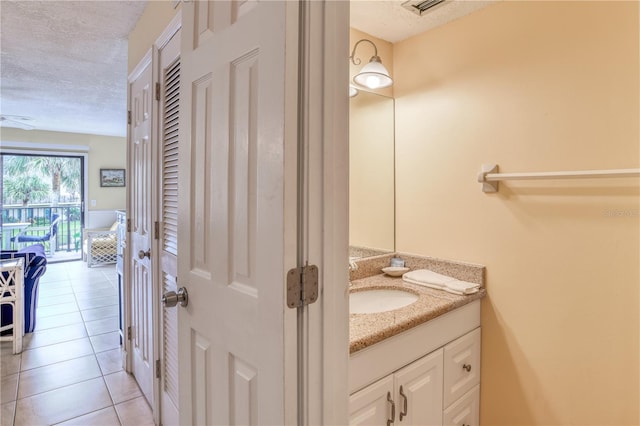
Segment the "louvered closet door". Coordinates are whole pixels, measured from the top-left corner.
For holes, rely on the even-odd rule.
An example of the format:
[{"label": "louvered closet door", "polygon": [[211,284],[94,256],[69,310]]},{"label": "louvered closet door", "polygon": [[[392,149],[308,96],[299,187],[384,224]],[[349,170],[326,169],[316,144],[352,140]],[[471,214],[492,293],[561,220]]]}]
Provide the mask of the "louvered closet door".
[{"label": "louvered closet door", "polygon": [[[178,157],[180,64],[179,54],[180,44],[180,32],[177,32],[159,52],[161,93],[160,106],[160,147],[159,200],[158,211],[159,223],[158,250],[160,254],[159,271],[161,294],[170,291],[176,291],[177,262],[178,168]],[[178,425],[178,356],[177,309],[160,306],[161,333],[162,339],[160,358],[160,401],[161,423],[165,425]]]}]

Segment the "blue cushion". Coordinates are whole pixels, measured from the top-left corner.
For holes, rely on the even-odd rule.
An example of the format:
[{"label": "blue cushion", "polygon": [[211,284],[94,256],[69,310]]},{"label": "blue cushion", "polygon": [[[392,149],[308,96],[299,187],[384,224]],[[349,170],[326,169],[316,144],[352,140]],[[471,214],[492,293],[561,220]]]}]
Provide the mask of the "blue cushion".
[{"label": "blue cushion", "polygon": [[17,257],[24,257],[19,255],[24,255],[25,261],[25,279],[33,279],[38,278],[43,275],[46,270],[47,261],[44,246],[41,244],[33,244],[35,245],[28,246],[19,250],[12,255],[11,252],[2,252],[1,257],[5,259],[7,254],[10,258]]},{"label": "blue cushion", "polygon": [[45,256],[45,250],[43,245],[39,244],[35,244],[35,245],[28,246],[23,248],[16,251],[16,253],[34,253],[37,255]]},{"label": "blue cushion", "polygon": [[17,237],[17,242],[44,242],[49,241],[51,233],[47,233],[47,234],[41,236],[31,235],[21,235]]}]

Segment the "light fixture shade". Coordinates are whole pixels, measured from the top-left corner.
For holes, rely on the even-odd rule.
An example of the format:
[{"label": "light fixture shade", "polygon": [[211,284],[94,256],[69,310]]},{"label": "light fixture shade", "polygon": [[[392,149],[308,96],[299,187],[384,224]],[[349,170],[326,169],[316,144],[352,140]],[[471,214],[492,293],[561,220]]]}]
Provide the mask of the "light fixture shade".
[{"label": "light fixture shade", "polygon": [[349,97],[354,97],[358,95],[359,91],[354,85],[350,84],[349,85]]},{"label": "light fixture shade", "polygon": [[383,88],[391,86],[393,82],[386,68],[383,66],[378,57],[374,56],[369,63],[364,66],[361,70],[354,78],[354,82],[370,89],[374,89]]}]

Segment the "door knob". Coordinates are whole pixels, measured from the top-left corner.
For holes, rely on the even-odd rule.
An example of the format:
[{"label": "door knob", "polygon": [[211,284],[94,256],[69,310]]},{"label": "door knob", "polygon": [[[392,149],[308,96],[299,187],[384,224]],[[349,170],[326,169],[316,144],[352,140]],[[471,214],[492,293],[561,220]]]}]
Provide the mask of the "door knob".
[{"label": "door knob", "polygon": [[150,258],[151,254],[150,249],[146,251],[142,250],[141,249],[138,253],[138,258],[141,260],[143,260],[145,257]]},{"label": "door knob", "polygon": [[188,304],[188,295],[187,291],[185,287],[181,287],[177,293],[173,291],[169,291],[164,293],[161,300],[165,307],[175,307],[179,302],[182,307],[186,307]]}]

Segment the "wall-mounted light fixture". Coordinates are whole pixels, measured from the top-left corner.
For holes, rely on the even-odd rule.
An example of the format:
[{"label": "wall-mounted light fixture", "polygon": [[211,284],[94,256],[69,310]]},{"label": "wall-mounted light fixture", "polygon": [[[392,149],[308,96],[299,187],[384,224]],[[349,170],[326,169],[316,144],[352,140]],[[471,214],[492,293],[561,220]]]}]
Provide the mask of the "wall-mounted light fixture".
[{"label": "wall-mounted light fixture", "polygon": [[370,40],[366,39],[362,39],[355,43],[350,58],[354,65],[358,65],[362,62],[359,58],[355,58],[355,53],[358,46],[361,42],[367,42],[374,46],[374,56],[372,56],[369,63],[365,65],[357,75],[353,77],[354,82],[362,86],[372,89],[382,88],[391,86],[393,82],[388,71],[382,64],[377,52],[377,46]]}]

